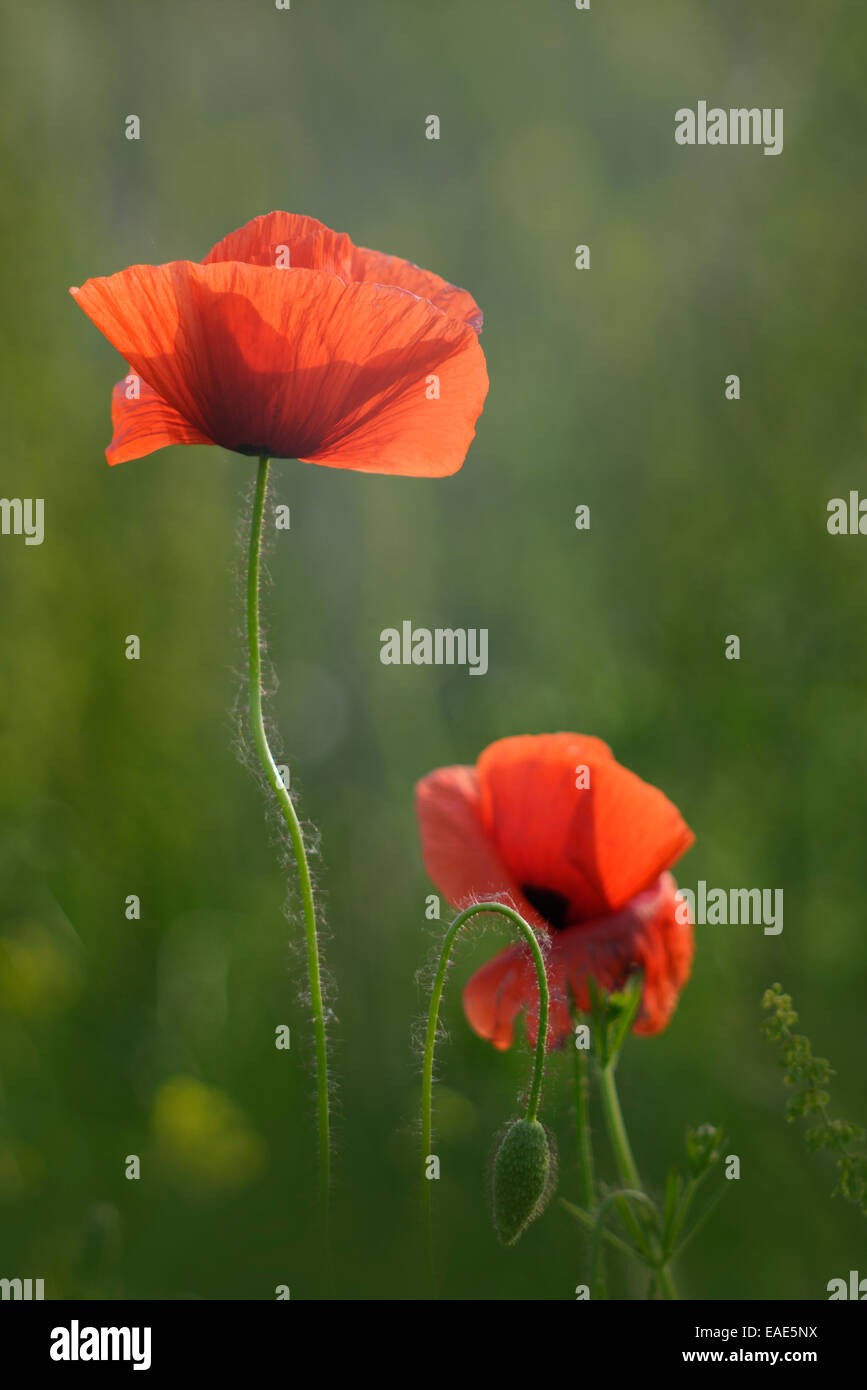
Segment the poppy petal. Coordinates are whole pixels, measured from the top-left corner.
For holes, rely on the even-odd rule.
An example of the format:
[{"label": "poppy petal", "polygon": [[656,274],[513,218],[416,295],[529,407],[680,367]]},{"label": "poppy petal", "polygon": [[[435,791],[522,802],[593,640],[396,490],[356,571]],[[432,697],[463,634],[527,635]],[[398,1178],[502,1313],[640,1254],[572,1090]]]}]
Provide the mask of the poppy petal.
[{"label": "poppy petal", "polygon": [[351,268],[352,280],[396,286],[428,300],[448,316],[467,323],[476,333],[480,333],[483,325],[483,313],[469,292],[451,284],[437,275],[403,259],[364,248],[353,248]]},{"label": "poppy petal", "polygon": [[500,951],[474,974],[464,988],[462,999],[464,1010],[468,1021],[477,1034],[491,1042],[500,1051],[512,1046],[514,1035],[514,1022],[519,1013],[535,1001],[538,1017],[538,983],[534,964],[529,949],[525,946],[517,944]]},{"label": "poppy petal", "polygon": [[[589,975],[606,990],[615,991],[625,986],[630,976],[640,969],[643,976],[642,1000],[633,1030],[637,1034],[650,1035],[660,1032],[672,1017],[680,991],[690,975],[694,945],[692,925],[678,921],[675,879],[665,872],[654,885],[634,898],[623,910],[594,922],[583,923],[553,936],[550,972],[562,994],[571,994],[581,1011],[589,1011],[591,1002],[587,982]],[[528,1035],[535,1040],[532,1015],[528,1010]],[[568,1016],[566,1025],[559,1040],[569,1031]]]},{"label": "poppy petal", "polygon": [[523,889],[531,886],[561,895],[569,904],[569,924],[617,911],[660,876],[692,843],[694,837],[677,810],[664,794],[618,764],[602,741],[577,735],[558,734],[504,739],[488,747],[478,761],[483,821],[502,859]]},{"label": "poppy petal", "polygon": [[203,260],[203,264],[232,261],[272,268],[302,268],[323,270],[349,281],[353,253],[356,249],[348,236],[333,231],[315,218],[276,211],[255,218],[217,243]]},{"label": "poppy petal", "polygon": [[401,288],[429,301],[448,316],[465,322],[478,333],[482,326],[482,312],[471,295],[434,274],[398,257],[355,246],[347,235],[334,232],[315,218],[276,211],[256,218],[218,243],[203,260],[205,264],[221,261],[237,261],[263,266],[320,269],[337,275],[345,281],[376,283]]},{"label": "poppy petal", "polygon": [[[564,852],[568,829],[579,801],[588,791],[575,788],[581,766],[593,767],[605,760],[612,760],[610,749],[600,739],[565,733],[549,735],[521,736],[494,741],[481,755],[478,761],[482,819],[495,847],[518,883],[560,895],[569,902],[571,916],[587,907],[584,881]],[[594,899],[590,915],[596,915],[597,904]]]},{"label": "poppy petal", "polygon": [[[649,889],[639,895],[619,913],[551,935],[546,965],[550,998],[548,1050],[572,1035],[571,1000],[585,1013],[591,1009],[588,976],[609,992],[620,990],[637,970],[643,974],[642,999],[633,1029],[636,1034],[653,1035],[668,1024],[690,972],[694,945],[692,925],[677,920],[676,883],[667,872]],[[500,1049],[511,1047],[517,1015],[525,1010],[528,1042],[535,1047],[538,1031],[538,988],[533,961],[527,948],[517,945],[502,950],[471,977],[462,996],[466,1015],[473,1029]]]},{"label": "poppy petal", "polygon": [[475,767],[454,766],[436,770],[420,780],[416,787],[415,803],[420,832],[423,859],[428,875],[450,904],[459,909],[491,896],[515,904],[520,896],[518,886],[500,859],[481,821],[478,779]]},{"label": "poppy petal", "polygon": [[585,799],[579,802],[569,830],[566,854],[587,885],[588,902],[601,902],[608,911],[617,911],[650,886],[688,850],[695,838],[674,804],[661,791],[612,759],[599,764],[591,773],[592,782]]},{"label": "poppy petal", "polygon": [[484,356],[473,331],[404,291],[372,284],[346,284],[334,275],[307,269],[274,270],[232,261],[201,265],[188,262],[132,267],[110,277],[91,280],[73,293],[84,310],[142,378],[199,433],[228,449],[367,471],[422,476],[446,476],[463,464],[488,387]]},{"label": "poppy petal", "polygon": [[[134,387],[129,377],[115,384],[112,397],[113,438],[106,454],[109,464],[113,465],[142,457],[166,446],[178,444],[212,444],[211,440],[199,432],[174,410],[140,377]],[[138,395],[129,396],[130,390],[137,390]]]}]

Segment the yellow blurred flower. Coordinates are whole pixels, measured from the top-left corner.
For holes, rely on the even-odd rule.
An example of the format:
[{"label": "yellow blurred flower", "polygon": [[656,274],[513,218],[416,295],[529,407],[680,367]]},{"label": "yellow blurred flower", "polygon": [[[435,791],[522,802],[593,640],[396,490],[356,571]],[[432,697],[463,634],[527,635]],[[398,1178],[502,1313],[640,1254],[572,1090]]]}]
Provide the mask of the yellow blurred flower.
[{"label": "yellow blurred flower", "polygon": [[79,990],[80,972],[77,960],[54,936],[39,925],[23,922],[0,938],[0,1005],[10,1013],[29,1018],[43,1018],[61,1011],[74,999]]},{"label": "yellow blurred flower", "polygon": [[157,1091],[153,1105],[152,1126],[160,1162],[171,1176],[185,1183],[217,1190],[238,1189],[255,1180],[266,1168],[267,1152],[263,1139],[250,1128],[242,1111],[223,1091],[186,1076],[168,1078]]}]

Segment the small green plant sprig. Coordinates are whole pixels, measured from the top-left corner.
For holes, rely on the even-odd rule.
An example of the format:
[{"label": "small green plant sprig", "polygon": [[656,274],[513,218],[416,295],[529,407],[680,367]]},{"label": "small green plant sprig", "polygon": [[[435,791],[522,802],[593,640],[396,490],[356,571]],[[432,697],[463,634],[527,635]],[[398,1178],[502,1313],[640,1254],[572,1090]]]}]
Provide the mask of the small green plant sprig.
[{"label": "small green plant sprig", "polygon": [[831,1195],[841,1196],[867,1215],[867,1154],[862,1147],[867,1136],[863,1127],[843,1120],[833,1119],[828,1114],[830,1096],[827,1086],[835,1072],[828,1060],[814,1056],[809,1038],[793,1031],[800,1020],[789,995],[784,993],[780,984],[775,984],[764,992],[762,1006],[770,1015],[762,1021],[761,1032],[765,1039],[778,1046],[780,1064],[785,1068],[784,1085],[793,1088],[785,1109],[788,1122],[813,1116],[816,1120],[805,1132],[805,1142],[811,1151],[830,1150],[836,1153],[837,1182]]},{"label": "small green plant sprig", "polygon": [[[575,1061],[579,1165],[583,1204],[579,1206],[561,1197],[561,1204],[591,1235],[589,1294],[595,1299],[608,1297],[604,1258],[604,1246],[638,1261],[649,1274],[647,1297],[678,1298],[671,1270],[672,1263],[705,1222],[725,1191],[720,1188],[696,1219],[694,1200],[702,1184],[719,1162],[724,1142],[723,1129],[708,1123],[686,1133],[686,1176],[675,1166],[669,1172],[661,1202],[657,1202],[643,1185],[630,1145],[617,1093],[614,1071],[641,1002],[642,979],[637,975],[622,992],[607,994],[591,977],[588,982],[591,1006],[588,1025],[593,1042],[592,1055],[609,1140],[620,1184],[612,1189],[595,1181],[587,1106],[587,1053],[577,1045],[581,1016],[573,1006],[576,1035]],[[609,1218],[618,1216],[621,1232],[609,1228]]]}]

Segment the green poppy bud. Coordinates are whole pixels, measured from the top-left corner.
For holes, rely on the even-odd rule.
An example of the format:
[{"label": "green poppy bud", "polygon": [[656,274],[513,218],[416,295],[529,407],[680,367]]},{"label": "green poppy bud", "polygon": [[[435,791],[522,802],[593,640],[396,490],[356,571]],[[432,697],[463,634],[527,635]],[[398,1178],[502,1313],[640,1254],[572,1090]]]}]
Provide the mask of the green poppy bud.
[{"label": "green poppy bud", "polygon": [[546,1128],[536,1120],[519,1119],[511,1121],[504,1132],[494,1155],[492,1167],[492,1206],[494,1227],[501,1241],[508,1246],[514,1244],[529,1224],[544,1210],[554,1186],[556,1162]]}]

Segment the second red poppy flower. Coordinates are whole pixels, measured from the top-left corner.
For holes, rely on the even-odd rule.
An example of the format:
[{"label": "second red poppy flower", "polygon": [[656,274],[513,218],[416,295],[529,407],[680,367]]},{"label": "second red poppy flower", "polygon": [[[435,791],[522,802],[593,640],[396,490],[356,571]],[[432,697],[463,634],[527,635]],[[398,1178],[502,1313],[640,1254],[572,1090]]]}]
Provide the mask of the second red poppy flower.
[{"label": "second red poppy flower", "polygon": [[[509,902],[548,942],[551,995],[549,1047],[561,1042],[571,1031],[570,996],[583,1011],[589,1010],[588,976],[609,991],[617,990],[639,969],[643,974],[642,1000],[634,1028],[637,1033],[652,1034],[666,1026],[690,972],[693,952],[692,926],[677,920],[676,885],[668,869],[692,845],[694,836],[669,798],[618,763],[605,743],[597,738],[563,733],[502,739],[485,749],[475,767],[458,766],[435,770],[418,783],[416,801],[425,866],[439,889],[456,909],[487,899]],[[473,1029],[502,1050],[512,1044],[515,1017],[526,1008],[529,1036],[535,1042],[538,1005],[536,976],[528,948],[519,944],[502,950],[473,976],[464,990],[464,1010]]]}]

